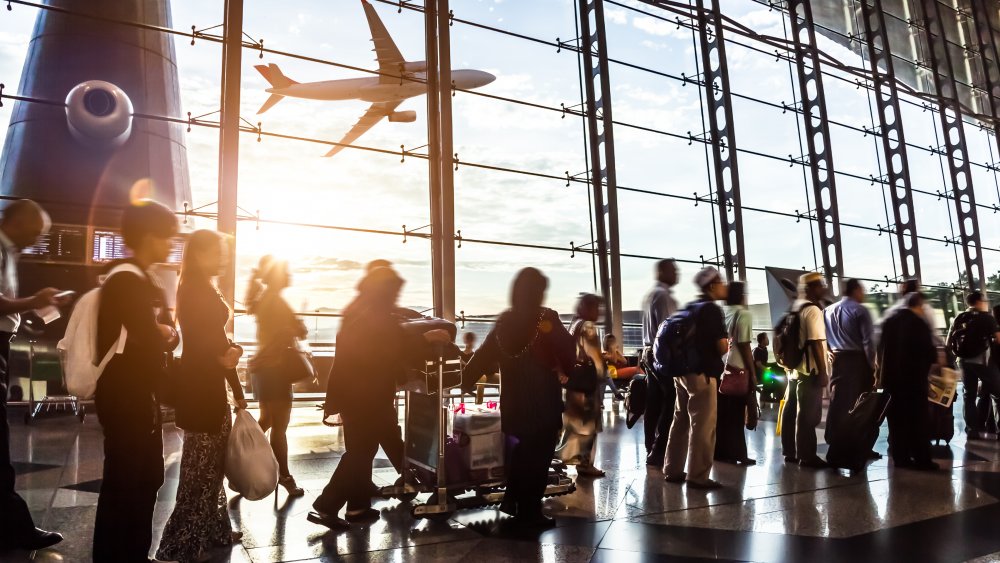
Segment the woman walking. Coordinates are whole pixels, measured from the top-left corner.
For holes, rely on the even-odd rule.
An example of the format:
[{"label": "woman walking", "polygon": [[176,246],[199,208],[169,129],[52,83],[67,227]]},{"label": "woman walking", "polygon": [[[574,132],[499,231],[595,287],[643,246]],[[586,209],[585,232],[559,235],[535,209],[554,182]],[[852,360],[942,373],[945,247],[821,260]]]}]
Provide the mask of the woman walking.
[{"label": "woman walking", "polygon": [[[746,423],[746,408],[756,408],[756,388],[757,380],[751,347],[752,335],[752,316],[746,304],[745,282],[736,281],[729,284],[727,297],[726,324],[729,336],[729,349],[726,359],[726,369],[723,375],[723,381],[720,385],[717,406],[717,430],[714,459],[722,462],[745,465],[755,465],[756,461],[748,457],[744,428]],[[739,394],[733,394],[728,385],[737,381],[726,382],[726,378],[734,378],[740,381],[746,381],[745,391]],[[738,390],[742,385],[734,385]]]},{"label": "woman walking", "polygon": [[558,451],[560,458],[568,464],[577,465],[577,472],[579,476],[603,478],[606,474],[592,463],[596,449],[597,434],[603,430],[601,411],[603,407],[604,388],[606,383],[604,358],[595,324],[600,315],[601,298],[593,294],[582,294],[578,301],[575,315],[569,330],[576,342],[576,365],[593,365],[596,386],[591,390],[576,389],[571,381],[566,393],[566,409],[564,413],[564,432]]},{"label": "woman walking", "polygon": [[476,380],[489,373],[499,362],[502,382],[500,403],[502,430],[515,445],[507,451],[510,458],[506,493],[500,509],[513,517],[517,525],[528,527],[551,527],[554,521],[542,513],[542,501],[547,481],[547,476],[562,424],[561,415],[564,406],[558,373],[569,373],[574,364],[575,354],[574,338],[564,328],[557,312],[542,306],[548,281],[538,269],[526,268],[518,273],[513,282],[510,309],[500,315],[494,327],[463,371],[463,392],[472,393]]},{"label": "woman walking", "polygon": [[185,249],[177,301],[177,315],[184,343],[176,399],[176,424],[185,431],[179,482],[174,509],[166,525],[157,554],[158,559],[186,562],[207,560],[213,547],[228,546],[241,540],[242,533],[232,531],[223,484],[226,446],[231,427],[231,421],[226,390],[227,381],[232,391],[237,408],[245,409],[247,405],[235,369],[243,350],[232,343],[225,332],[231,313],[213,282],[228,255],[223,237],[212,231],[200,230],[191,234]]},{"label": "woman walking", "polygon": [[265,432],[270,429],[270,444],[279,465],[279,485],[285,488],[291,497],[304,496],[304,490],[297,485],[288,468],[288,449],[286,433],[290,421],[292,404],[292,384],[283,373],[281,362],[284,350],[297,345],[297,340],[306,338],[308,332],[304,324],[296,316],[281,294],[291,283],[288,262],[264,255],[252,276],[245,301],[247,311],[256,317],[258,352],[252,360],[251,372],[254,392],[260,406],[260,425]]}]

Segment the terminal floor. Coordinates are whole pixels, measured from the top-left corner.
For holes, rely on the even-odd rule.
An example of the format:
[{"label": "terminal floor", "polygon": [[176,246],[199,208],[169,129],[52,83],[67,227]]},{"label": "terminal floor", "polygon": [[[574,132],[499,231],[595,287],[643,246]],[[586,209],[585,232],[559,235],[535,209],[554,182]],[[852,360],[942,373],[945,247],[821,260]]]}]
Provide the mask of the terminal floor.
[{"label": "terminal floor", "polygon": [[[338,534],[307,522],[305,516],[341,457],[343,432],[320,425],[312,404],[295,410],[290,430],[291,470],[308,494],[302,499],[289,499],[284,493],[253,503],[230,493],[232,526],[245,532],[242,545],[216,553],[213,561],[250,562],[305,561],[475,561],[481,563],[508,561],[624,562],[665,561],[778,561],[921,562],[1000,561],[1000,446],[996,441],[966,443],[960,422],[952,444],[935,448],[935,457],[944,469],[932,474],[894,468],[886,459],[873,462],[865,472],[851,476],[837,471],[804,469],[784,464],[775,432],[776,407],[768,406],[760,430],[747,434],[758,466],[747,468],[717,464],[713,474],[726,488],[708,493],[665,482],[659,470],[645,467],[641,425],[628,431],[622,414],[606,409],[607,430],[600,437],[597,464],[608,472],[604,479],[579,479],[576,493],[546,500],[546,510],[559,524],[554,530],[511,536],[496,509],[461,511],[444,523],[412,519],[409,505],[393,500],[376,502],[382,520]],[[64,533],[66,540],[55,548],[34,553],[0,552],[0,561],[88,561],[102,462],[101,433],[95,416],[89,415],[82,426],[72,417],[49,416],[25,427],[17,410],[12,413],[12,453],[19,473],[17,488],[29,503],[39,526]],[[167,478],[156,507],[154,546],[174,502],[183,433],[170,424],[164,427]],[[382,453],[376,463],[376,481],[389,484],[396,476]],[[876,449],[886,452],[885,429]]]}]

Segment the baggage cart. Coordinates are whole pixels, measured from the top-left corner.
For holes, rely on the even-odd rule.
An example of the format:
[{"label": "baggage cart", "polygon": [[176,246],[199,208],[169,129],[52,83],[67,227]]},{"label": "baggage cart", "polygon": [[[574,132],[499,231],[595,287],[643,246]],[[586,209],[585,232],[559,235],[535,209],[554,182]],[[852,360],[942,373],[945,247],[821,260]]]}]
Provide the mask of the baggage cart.
[{"label": "baggage cart", "polygon": [[30,337],[27,342],[27,374],[28,384],[25,392],[28,408],[24,415],[24,424],[31,424],[41,413],[58,412],[72,413],[82,424],[85,418],[85,411],[80,402],[79,398],[69,394],[57,395],[46,394],[39,398],[35,396],[34,387],[34,381],[48,382],[53,381],[59,383],[61,388],[65,389],[65,382],[60,357],[49,358],[36,353],[36,341]]},{"label": "baggage cart", "polygon": [[[477,508],[498,505],[503,501],[507,477],[500,472],[479,472],[470,478],[456,482],[455,476],[449,476],[449,466],[446,458],[447,428],[451,408],[448,392],[460,386],[462,378],[462,367],[459,358],[450,359],[439,353],[438,358],[427,362],[407,387],[404,394],[404,455],[402,472],[403,478],[395,485],[380,488],[375,496],[382,498],[396,498],[406,502],[413,501],[420,493],[431,493],[427,501],[412,506],[411,513],[415,518],[446,520],[457,510]],[[575,482],[567,475],[565,463],[553,459],[544,496],[549,497],[570,494],[576,490]]]}]

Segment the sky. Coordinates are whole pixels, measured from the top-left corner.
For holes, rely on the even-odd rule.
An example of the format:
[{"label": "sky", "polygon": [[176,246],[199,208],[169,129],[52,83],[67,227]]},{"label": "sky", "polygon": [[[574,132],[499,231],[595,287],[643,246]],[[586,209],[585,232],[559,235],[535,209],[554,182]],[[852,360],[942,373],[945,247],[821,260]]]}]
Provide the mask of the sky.
[{"label": "sky", "polygon": [[[402,231],[428,225],[427,169],[425,160],[346,149],[331,159],[323,158],[327,145],[243,135],[240,147],[239,206],[266,219],[400,232],[400,236],[359,234],[312,228],[240,223],[237,246],[241,285],[257,257],[269,252],[292,260],[295,286],[288,291],[289,300],[299,311],[338,310],[350,300],[364,263],[377,257],[392,260],[408,282],[401,302],[422,309],[430,306],[429,243],[418,238],[403,242]],[[628,66],[635,65],[676,76],[694,76],[699,68],[690,30],[620,7],[606,4],[610,65],[614,120],[682,135],[704,132],[698,87]],[[812,195],[802,166],[790,166],[787,157],[803,154],[797,115],[779,108],[797,95],[787,62],[728,43],[729,68],[734,92],[780,105],[776,109],[742,98],[733,101],[737,146],[785,158],[782,162],[744,153],[738,154],[743,205],[791,213],[808,212]],[[530,243],[565,248],[586,245],[591,239],[586,185],[460,166],[455,173],[456,226],[465,238]],[[454,143],[460,160],[563,176],[587,170],[582,119],[458,92],[454,99]],[[554,107],[580,104],[577,54],[456,22],[452,29],[452,67],[486,70],[498,77],[483,92]],[[366,68],[376,69],[363,9],[356,0],[266,2],[246,0],[244,31],[270,48]],[[511,276],[522,266],[539,266],[550,278],[549,305],[568,313],[578,293],[594,290],[592,261],[589,255],[465,243],[457,251],[457,309],[469,315],[494,314],[506,307]],[[252,65],[276,63],[288,77],[304,82],[363,76],[333,66],[244,50],[240,115],[267,131],[337,141],[368,107],[361,101],[328,102],[286,99],[261,116],[255,114],[266,98],[265,82]],[[697,261],[718,256],[713,205],[621,190],[619,194],[620,242],[623,254]],[[668,194],[707,196],[712,187],[705,145],[622,126],[614,128],[618,185]],[[452,0],[454,16],[549,41],[574,39],[574,1],[562,0]],[[747,262],[752,266],[817,267],[816,232],[811,222],[743,210]],[[175,40],[183,110],[198,116],[218,109],[222,50],[216,43]],[[955,249],[943,240],[952,233],[946,200],[915,194],[918,233],[942,242],[920,241],[925,281],[956,281]],[[889,236],[845,227],[841,232],[846,274],[869,278],[893,277],[894,245]],[[218,131],[195,127],[186,136],[194,207],[216,201]],[[0,17],[0,82],[16,86],[37,10],[16,5]],[[888,225],[884,191],[876,184],[837,176],[841,221],[871,227]],[[882,175],[875,138],[834,126],[831,130],[835,167],[864,177]],[[379,123],[357,143],[396,151],[426,145],[426,100],[419,96],[398,107],[418,113],[416,123]],[[423,14],[376,2],[374,6],[406,59],[423,60]],[[868,95],[853,85],[826,79],[826,95],[831,119],[858,127],[872,125]],[[724,0],[723,11],[758,32],[781,36],[787,33],[780,14],[749,0]],[[171,4],[174,29],[207,28],[222,22],[221,0],[174,0]],[[636,310],[652,281],[653,262],[647,258],[622,258],[623,308]],[[910,150],[914,186],[932,192],[944,189],[940,157]],[[937,146],[934,114],[903,105],[907,141],[922,146]],[[1000,203],[995,173],[976,169],[973,180],[980,203]],[[972,160],[995,162],[993,141],[982,132],[967,127]],[[984,247],[1000,248],[1000,228],[992,214],[980,217]],[[839,59],[861,67],[859,55],[822,37],[819,46]],[[690,279],[701,265],[682,262],[679,299],[695,296]],[[767,301],[763,272],[749,273],[750,302]],[[1000,270],[1000,252],[986,251],[986,272]],[[12,103],[0,107],[0,123],[9,122]],[[623,3],[660,15],[658,10],[628,0]]]}]

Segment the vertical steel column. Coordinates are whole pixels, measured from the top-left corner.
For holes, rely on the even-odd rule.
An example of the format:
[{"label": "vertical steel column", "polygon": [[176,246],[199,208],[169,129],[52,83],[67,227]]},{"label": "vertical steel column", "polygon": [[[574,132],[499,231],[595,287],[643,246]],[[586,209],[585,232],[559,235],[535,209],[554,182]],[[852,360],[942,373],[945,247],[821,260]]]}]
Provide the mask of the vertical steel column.
[{"label": "vertical steel column", "polygon": [[740,189],[734,120],[731,99],[731,91],[719,0],[711,0],[712,8],[705,9],[705,0],[697,0],[700,47],[714,164],[717,202],[723,246],[723,255],[727,278],[746,280],[746,272]]},{"label": "vertical steel column", "polygon": [[454,201],[453,138],[452,107],[452,75],[450,40],[449,0],[437,0],[438,71],[439,132],[440,150],[440,192],[439,196],[440,208],[440,277],[439,281],[442,305],[441,318],[455,321],[455,231]]},{"label": "vertical steel column", "polygon": [[879,136],[882,142],[889,187],[893,205],[897,245],[904,278],[921,277],[918,241],[907,153],[893,63],[884,13],[881,0],[859,0],[864,28],[864,39],[868,50],[880,127]]},{"label": "vertical steel column", "polygon": [[[620,254],[615,163],[609,71],[603,5],[603,0],[578,0],[581,28],[585,91],[594,211],[597,235],[596,247],[601,283],[601,290],[607,302],[605,329],[623,341]],[[599,81],[600,99],[597,96],[595,81]]]},{"label": "vertical steel column", "polygon": [[443,258],[441,254],[441,239],[443,238],[441,214],[441,181],[440,174],[441,168],[439,96],[440,94],[438,81],[440,73],[438,58],[438,46],[436,0],[424,0],[426,77],[427,85],[427,140],[428,156],[429,217],[431,226],[431,262],[433,303],[435,316],[442,317],[444,313],[444,303],[441,280]]},{"label": "vertical steel column", "polygon": [[794,46],[803,120],[807,143],[809,164],[813,186],[817,222],[820,238],[825,276],[830,287],[839,290],[839,283],[843,277],[843,263],[837,194],[828,118],[811,6],[809,0],[786,0]]},{"label": "vertical steel column", "polygon": [[923,11],[923,29],[929,49],[930,68],[939,101],[939,114],[946,150],[963,250],[966,272],[970,288],[984,289],[985,280],[977,212],[962,116],[953,70],[953,64],[949,56],[945,32],[945,27],[937,0],[920,0]]},{"label": "vertical steel column", "polygon": [[[977,40],[975,44],[983,70],[983,79],[985,88],[986,104],[993,120],[994,139],[1000,151],[1000,65],[1000,52],[997,47],[996,39],[992,31],[986,2],[974,0],[969,2],[972,8],[972,16]],[[992,56],[992,61],[988,56]]]},{"label": "vertical steel column", "polygon": [[232,236],[229,260],[224,273],[220,279],[219,288],[230,308],[235,304],[235,253],[236,237],[240,120],[240,101],[243,16],[243,0],[226,0],[223,28],[223,54],[220,112],[218,199],[217,229],[221,232]]}]

